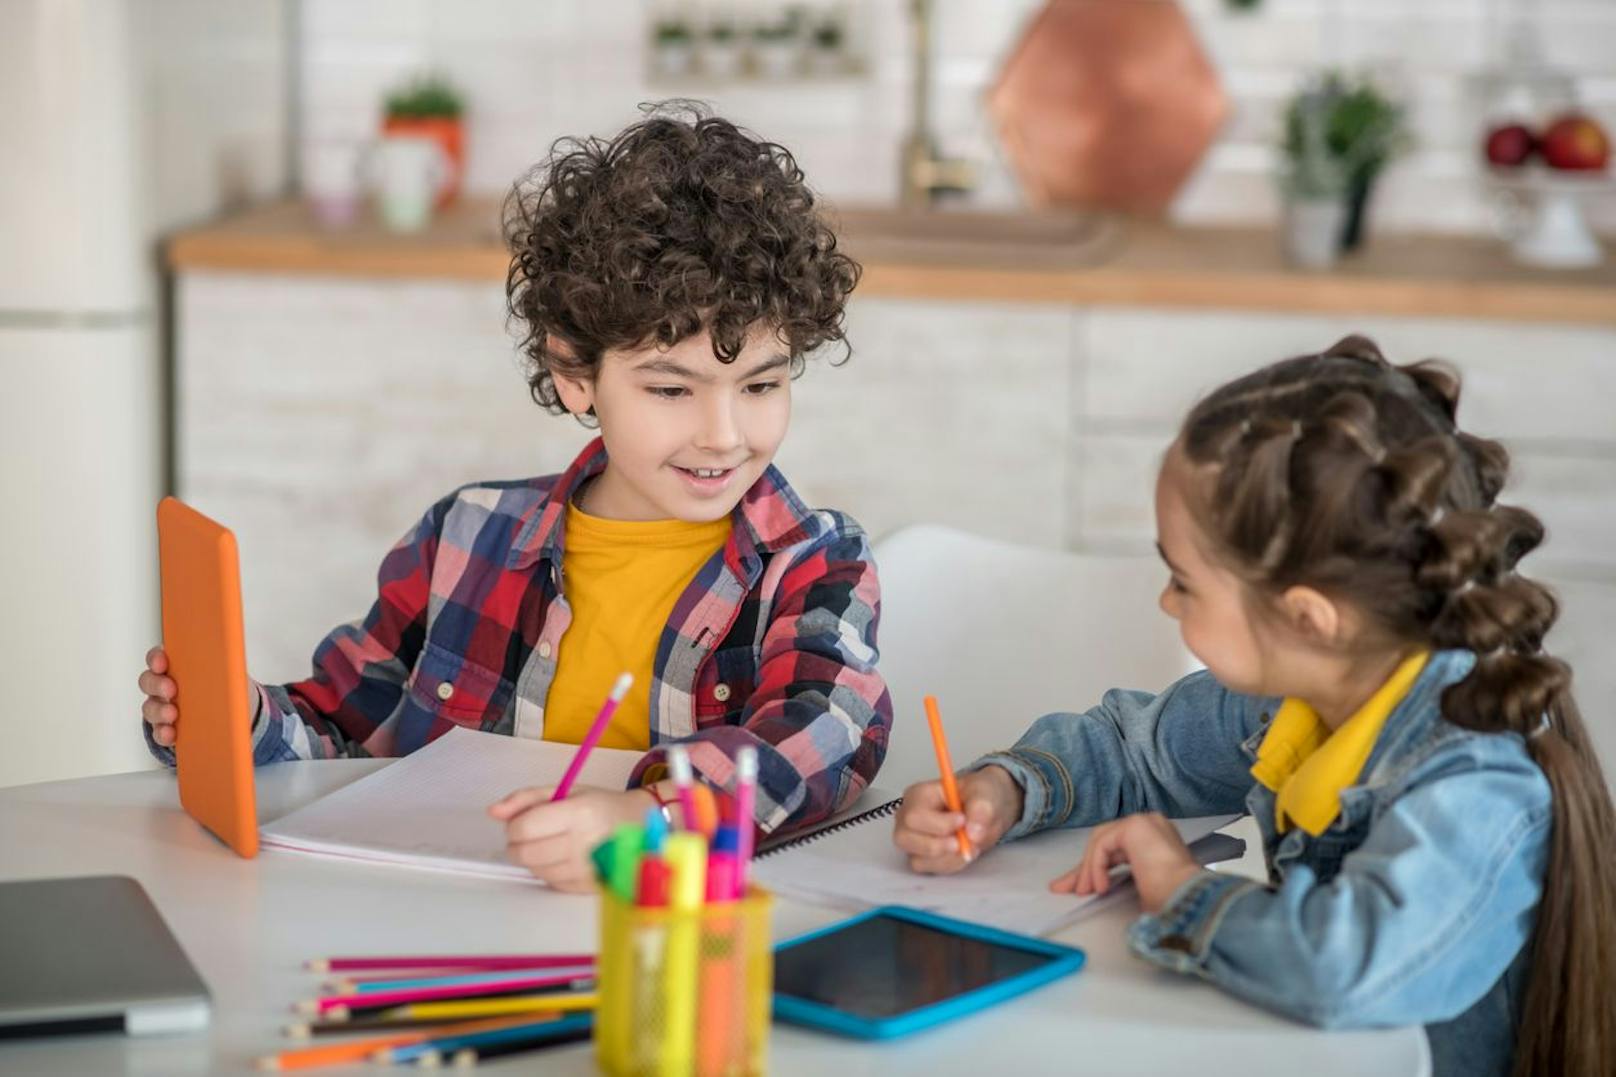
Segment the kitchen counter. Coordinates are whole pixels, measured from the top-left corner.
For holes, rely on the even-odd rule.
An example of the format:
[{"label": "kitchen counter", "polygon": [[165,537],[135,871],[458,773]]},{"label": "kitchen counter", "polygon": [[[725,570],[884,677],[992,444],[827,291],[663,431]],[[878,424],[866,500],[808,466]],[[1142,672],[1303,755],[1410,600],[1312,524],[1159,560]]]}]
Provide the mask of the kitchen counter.
[{"label": "kitchen counter", "polygon": [[[1431,316],[1616,326],[1616,262],[1587,270],[1549,271],[1516,265],[1499,241],[1458,236],[1374,235],[1364,251],[1329,272],[1302,272],[1285,266],[1273,231],[1253,228],[1188,228],[1153,221],[1092,219],[1053,213],[913,212],[850,208],[838,214],[843,244],[866,268],[858,295],[918,299],[1014,301],[1081,305]],[[498,202],[468,198],[444,213],[425,232],[407,236],[390,234],[368,221],[343,232],[320,229],[306,206],[294,201],[272,203],[172,236],[167,246],[167,263],[177,273],[213,270],[370,278],[422,278],[503,281],[509,263],[497,227]]]}]

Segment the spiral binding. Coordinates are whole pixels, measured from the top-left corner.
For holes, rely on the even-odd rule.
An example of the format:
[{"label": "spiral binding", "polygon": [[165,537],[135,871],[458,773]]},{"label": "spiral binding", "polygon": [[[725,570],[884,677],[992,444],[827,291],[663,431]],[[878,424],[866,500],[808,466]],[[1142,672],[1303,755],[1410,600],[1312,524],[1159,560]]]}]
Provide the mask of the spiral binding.
[{"label": "spiral binding", "polygon": [[808,833],[759,851],[755,854],[754,859],[764,859],[777,853],[814,842],[822,838],[845,830],[873,819],[889,817],[900,807],[903,801],[901,796],[885,803],[851,816],[832,825]]}]

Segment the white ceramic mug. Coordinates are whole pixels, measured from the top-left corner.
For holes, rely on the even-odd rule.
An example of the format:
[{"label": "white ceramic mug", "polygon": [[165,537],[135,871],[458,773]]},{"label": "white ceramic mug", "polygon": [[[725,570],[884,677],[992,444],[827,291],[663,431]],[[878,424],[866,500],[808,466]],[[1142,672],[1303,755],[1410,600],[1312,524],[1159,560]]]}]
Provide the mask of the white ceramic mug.
[{"label": "white ceramic mug", "polygon": [[448,170],[448,162],[439,145],[431,139],[408,136],[389,136],[380,140],[371,151],[368,170],[375,186],[377,201],[383,223],[390,230],[400,232],[420,231],[429,223],[438,187]]},{"label": "white ceramic mug", "polygon": [[317,219],[327,227],[340,228],[352,224],[357,217],[364,190],[363,164],[366,150],[363,142],[355,140],[328,139],[304,143],[302,159],[302,186]]}]

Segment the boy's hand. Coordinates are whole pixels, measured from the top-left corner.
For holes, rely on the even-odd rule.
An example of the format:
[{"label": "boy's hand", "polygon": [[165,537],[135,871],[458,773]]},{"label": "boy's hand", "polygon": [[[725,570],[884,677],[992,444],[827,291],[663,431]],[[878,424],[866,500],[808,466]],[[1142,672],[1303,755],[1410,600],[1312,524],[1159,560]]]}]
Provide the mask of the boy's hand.
[{"label": "boy's hand", "polygon": [[509,859],[531,871],[533,875],[557,890],[582,893],[595,889],[595,877],[588,855],[601,842],[608,838],[617,824],[643,822],[647,808],[657,805],[655,797],[644,789],[616,792],[579,786],[573,789],[563,801],[550,802],[554,786],[519,789],[489,807],[489,815],[506,823],[507,853]]},{"label": "boy's hand", "polygon": [[[145,698],[142,707],[142,719],[152,727],[153,740],[160,746],[173,747],[177,737],[178,708],[174,702],[178,689],[177,682],[168,674],[169,665],[165,650],[161,646],[151,648],[146,657],[146,670],[141,673],[137,683]],[[258,694],[257,684],[249,678],[246,687],[249,721],[256,717]]]},{"label": "boy's hand", "polygon": [[988,850],[1021,818],[1024,792],[1006,770],[997,766],[990,766],[958,776],[957,782],[964,812],[949,811],[939,781],[919,783],[907,789],[895,821],[893,843],[909,857],[910,870],[930,874],[947,874],[959,871],[968,864],[958,849],[957,832],[963,824],[976,857]]},{"label": "boy's hand", "polygon": [[1140,813],[1096,827],[1086,847],[1082,861],[1076,868],[1053,881],[1049,888],[1055,892],[1069,892],[1081,896],[1106,893],[1113,882],[1109,873],[1116,865],[1129,864],[1144,912],[1157,913],[1181,885],[1202,870],[1172,823],[1159,813]]},{"label": "boy's hand", "polygon": [[173,702],[177,689],[175,681],[167,676],[168,662],[165,651],[159,646],[151,649],[146,656],[146,668],[137,679],[139,687],[146,697],[142,706],[142,717],[152,728],[153,739],[159,746],[172,747],[177,737],[175,726],[179,712]]}]

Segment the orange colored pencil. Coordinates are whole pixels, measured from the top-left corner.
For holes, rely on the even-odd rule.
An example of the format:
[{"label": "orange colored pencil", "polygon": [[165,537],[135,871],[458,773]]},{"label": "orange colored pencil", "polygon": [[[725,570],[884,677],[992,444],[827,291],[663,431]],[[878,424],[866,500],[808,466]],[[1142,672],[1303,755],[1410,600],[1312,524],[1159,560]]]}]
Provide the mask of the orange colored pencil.
[{"label": "orange colored pencil", "polygon": [[[963,809],[936,698],[928,694],[923,700],[940,770],[941,782],[946,803],[951,811],[960,813]],[[956,832],[960,853],[967,863],[974,859],[974,850],[963,826]]]},{"label": "orange colored pencil", "polygon": [[377,1050],[405,1046],[448,1035],[456,1035],[485,1031],[532,1022],[542,1014],[525,1013],[449,1024],[413,1032],[282,1052],[257,1059],[257,1069],[273,1071],[289,1071],[367,1061]]}]

